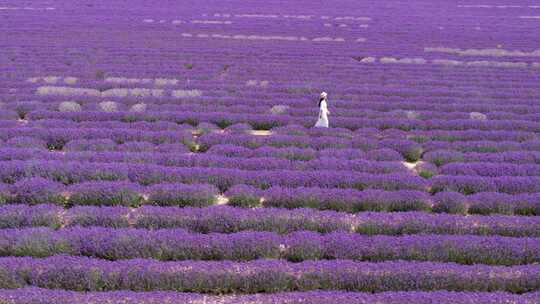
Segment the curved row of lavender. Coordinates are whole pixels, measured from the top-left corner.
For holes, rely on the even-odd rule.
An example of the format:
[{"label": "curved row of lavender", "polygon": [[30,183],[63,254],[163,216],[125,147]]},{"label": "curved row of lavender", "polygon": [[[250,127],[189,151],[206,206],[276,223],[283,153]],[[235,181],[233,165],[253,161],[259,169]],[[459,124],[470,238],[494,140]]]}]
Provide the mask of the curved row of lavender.
[{"label": "curved row of lavender", "polygon": [[[0,6],[0,182],[0,303],[286,303],[540,303],[540,293],[540,49],[535,41],[540,34],[540,7],[534,1],[440,2],[426,1],[292,1],[162,1],[6,0]],[[313,128],[317,114],[317,97],[321,91],[329,92],[330,129]]]}]

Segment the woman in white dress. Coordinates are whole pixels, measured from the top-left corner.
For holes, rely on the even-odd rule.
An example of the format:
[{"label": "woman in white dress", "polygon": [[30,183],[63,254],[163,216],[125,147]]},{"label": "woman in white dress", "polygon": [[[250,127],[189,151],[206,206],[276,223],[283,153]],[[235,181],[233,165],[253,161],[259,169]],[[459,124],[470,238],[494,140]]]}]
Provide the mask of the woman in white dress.
[{"label": "woman in white dress", "polygon": [[319,116],[318,120],[315,125],[315,127],[323,127],[328,128],[329,126],[328,115],[331,113],[328,111],[327,104],[327,93],[323,91],[320,95],[319,106]]}]

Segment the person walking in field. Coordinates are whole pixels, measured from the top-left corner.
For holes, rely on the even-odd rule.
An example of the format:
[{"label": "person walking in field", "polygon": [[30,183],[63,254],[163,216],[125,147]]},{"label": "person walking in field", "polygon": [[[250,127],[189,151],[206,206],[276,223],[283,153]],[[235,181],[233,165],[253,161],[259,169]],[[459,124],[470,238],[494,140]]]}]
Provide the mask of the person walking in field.
[{"label": "person walking in field", "polygon": [[315,127],[323,127],[327,128],[329,127],[329,123],[328,116],[330,113],[328,110],[327,105],[327,93],[323,91],[320,95],[320,98],[318,106],[319,106],[319,116],[318,120],[315,125]]}]

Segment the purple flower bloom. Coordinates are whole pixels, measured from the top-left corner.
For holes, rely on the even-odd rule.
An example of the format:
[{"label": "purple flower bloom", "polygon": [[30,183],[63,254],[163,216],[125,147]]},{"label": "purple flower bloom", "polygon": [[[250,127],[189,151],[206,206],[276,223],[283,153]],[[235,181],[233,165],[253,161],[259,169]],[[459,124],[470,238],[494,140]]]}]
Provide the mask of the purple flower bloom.
[{"label": "purple flower bloom", "polygon": [[27,204],[33,205],[50,203],[63,205],[67,201],[63,193],[65,189],[62,184],[38,177],[34,177],[32,178],[27,178],[20,180],[12,186],[11,192],[12,194],[9,200],[11,203]]},{"label": "purple flower bloom", "polygon": [[188,185],[184,184],[158,184],[150,187],[147,191],[149,195],[147,203],[162,206],[188,206],[199,207],[211,205],[216,202],[216,195],[218,194],[218,190],[213,185],[197,184]]},{"label": "purple flower bloom", "polygon": [[433,206],[433,211],[438,212],[456,214],[466,214],[468,211],[468,202],[466,196],[458,192],[449,192],[445,191],[436,193],[433,198],[434,205]]},{"label": "purple flower bloom", "polygon": [[69,203],[71,205],[87,205],[110,206],[122,205],[123,206],[138,206],[143,200],[142,191],[137,185],[127,182],[117,182],[99,181],[97,182],[86,182],[70,186],[68,190],[70,192]]},{"label": "purple flower bloom", "polygon": [[260,205],[262,195],[262,191],[254,187],[245,185],[235,185],[225,192],[225,196],[229,199],[228,204],[232,206],[245,207],[255,207]]}]

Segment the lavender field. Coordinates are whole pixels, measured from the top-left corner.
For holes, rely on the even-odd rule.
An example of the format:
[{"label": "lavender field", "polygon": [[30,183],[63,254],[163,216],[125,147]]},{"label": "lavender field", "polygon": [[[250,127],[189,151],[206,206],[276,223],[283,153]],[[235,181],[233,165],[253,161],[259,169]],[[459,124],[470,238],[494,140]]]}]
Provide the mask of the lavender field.
[{"label": "lavender field", "polygon": [[[379,303],[540,304],[540,4],[536,1],[319,0],[277,1],[204,0],[168,1],[116,0],[0,0],[0,304],[156,303],[288,303]],[[319,111],[317,102],[322,91],[328,92],[330,128],[313,128]]]}]

